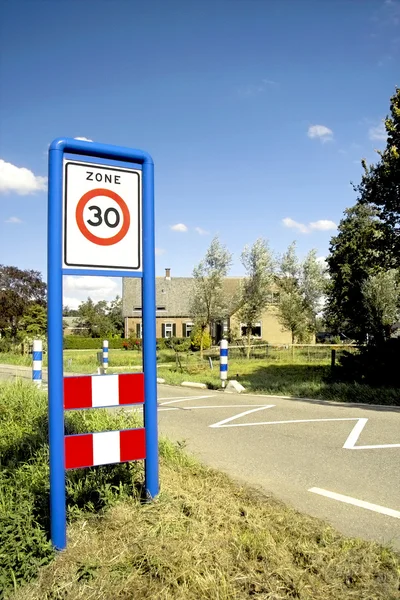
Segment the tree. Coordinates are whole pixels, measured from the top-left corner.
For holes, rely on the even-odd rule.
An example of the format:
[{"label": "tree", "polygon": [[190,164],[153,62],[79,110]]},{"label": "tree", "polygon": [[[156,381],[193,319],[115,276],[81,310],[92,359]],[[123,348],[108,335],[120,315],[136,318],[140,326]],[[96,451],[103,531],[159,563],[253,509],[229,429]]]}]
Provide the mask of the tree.
[{"label": "tree", "polygon": [[269,296],[273,282],[273,276],[275,265],[275,261],[267,242],[260,237],[251,247],[247,246],[244,249],[241,256],[241,261],[246,271],[246,277],[243,283],[242,292],[241,305],[238,314],[242,323],[246,324],[248,342],[247,349],[247,357],[249,360],[250,354],[250,341],[252,330],[256,322],[260,319],[262,312],[268,304]]},{"label": "tree", "polygon": [[278,318],[283,327],[291,331],[292,343],[305,342],[311,334],[316,332],[317,324],[317,317],[321,309],[321,304],[326,285],[325,269],[317,260],[315,249],[310,251],[303,262],[300,262],[296,254],[296,243],[292,242],[287,251],[281,258],[277,284],[280,289],[280,301],[278,305]]},{"label": "tree", "polygon": [[390,269],[369,277],[362,285],[362,292],[369,328],[375,344],[379,344],[390,339],[393,330],[393,326],[400,318],[400,289],[399,272],[394,269]]},{"label": "tree", "polygon": [[122,315],[122,298],[116,295],[116,298],[110,302],[107,315],[111,322],[114,331],[122,336],[124,332],[124,319]]},{"label": "tree", "polygon": [[211,325],[214,320],[223,318],[227,316],[227,299],[224,298],[223,291],[223,280],[227,275],[232,262],[232,256],[225,246],[220,243],[217,236],[212,241],[208,249],[204,258],[193,270],[194,286],[194,291],[190,311],[195,324],[201,331],[200,350],[200,356],[203,357],[203,335],[208,326],[211,334]]},{"label": "tree", "polygon": [[78,308],[78,326],[90,336],[96,338],[101,337],[105,338],[115,333],[114,327],[112,322],[108,315],[108,305],[107,301],[102,300],[95,304],[89,296],[86,302],[82,302]]},{"label": "tree", "polygon": [[21,321],[22,326],[25,330],[27,334],[34,336],[41,336],[46,334],[47,328],[47,315],[46,310],[41,304],[34,303],[29,306],[26,311]]},{"label": "tree", "polygon": [[390,111],[391,115],[386,118],[384,123],[387,134],[387,141],[385,150],[378,153],[380,157],[376,165],[367,166],[366,161],[362,161],[364,172],[360,185],[355,188],[359,195],[359,201],[364,204],[370,205],[376,208],[382,221],[388,226],[392,237],[392,241],[397,248],[395,254],[397,261],[395,266],[399,266],[400,232],[399,228],[400,224],[400,88],[396,88],[395,94],[390,98]]},{"label": "tree", "polygon": [[0,332],[4,335],[9,335],[15,339],[18,332],[21,320],[30,305],[37,304],[44,307],[46,304],[46,285],[42,280],[40,272],[32,270],[21,270],[16,267],[0,265]]},{"label": "tree", "polygon": [[393,252],[387,252],[388,244],[388,226],[382,223],[375,208],[367,204],[358,203],[352,208],[345,210],[345,216],[341,221],[338,228],[338,234],[331,239],[330,252],[327,261],[329,272],[329,278],[325,316],[328,324],[334,333],[341,334],[361,342],[364,341],[369,328],[361,285],[372,275],[376,275],[379,271],[392,267],[394,262]]}]

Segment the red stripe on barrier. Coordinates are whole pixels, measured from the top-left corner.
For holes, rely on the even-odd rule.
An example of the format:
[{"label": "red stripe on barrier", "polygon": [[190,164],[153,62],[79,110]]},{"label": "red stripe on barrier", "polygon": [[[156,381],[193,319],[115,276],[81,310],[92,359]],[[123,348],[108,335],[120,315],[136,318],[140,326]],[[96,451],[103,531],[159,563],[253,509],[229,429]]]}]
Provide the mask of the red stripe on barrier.
[{"label": "red stripe on barrier", "polygon": [[80,376],[78,377],[64,377],[64,409],[71,409],[88,408],[92,407],[92,376]]},{"label": "red stripe on barrier", "polygon": [[132,430],[124,430],[120,431],[120,462],[145,459],[146,455],[145,440],[145,428]]},{"label": "red stripe on barrier", "polygon": [[65,437],[65,468],[69,469],[85,467],[93,465],[93,439],[92,434],[84,434],[82,435],[73,435]]},{"label": "red stripe on barrier", "polygon": [[132,374],[119,374],[119,404],[129,404],[144,403],[144,377],[143,373],[136,373]]}]

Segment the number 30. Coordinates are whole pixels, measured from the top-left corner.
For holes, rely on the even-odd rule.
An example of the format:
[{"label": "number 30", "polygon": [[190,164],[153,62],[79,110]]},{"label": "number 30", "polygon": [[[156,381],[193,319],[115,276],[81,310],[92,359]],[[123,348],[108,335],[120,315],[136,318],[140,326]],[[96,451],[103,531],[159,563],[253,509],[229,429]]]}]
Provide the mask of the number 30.
[{"label": "number 30", "polygon": [[[111,228],[114,228],[118,226],[120,222],[120,216],[118,211],[114,208],[107,208],[104,213],[104,221],[107,226]],[[89,207],[88,206],[89,210],[94,211],[94,216],[98,221],[93,221],[90,219],[86,222],[90,225],[95,227],[100,226],[103,222],[102,211],[100,207],[94,205]],[[115,214],[115,219],[113,223],[108,219],[111,213]]]}]

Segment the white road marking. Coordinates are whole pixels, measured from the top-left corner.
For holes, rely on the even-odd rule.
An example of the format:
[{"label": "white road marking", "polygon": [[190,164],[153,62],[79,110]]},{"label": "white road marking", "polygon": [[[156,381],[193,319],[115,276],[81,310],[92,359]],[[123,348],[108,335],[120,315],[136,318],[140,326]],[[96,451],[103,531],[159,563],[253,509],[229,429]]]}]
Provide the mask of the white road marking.
[{"label": "white road marking", "polygon": [[[256,405],[238,405],[232,406],[231,404],[229,405],[216,405],[208,406],[210,405],[204,406],[194,406],[186,407],[188,406],[178,407],[165,407],[161,406],[159,407],[159,411],[179,411],[183,410],[204,409],[209,409],[228,408],[232,409],[233,407],[236,408],[244,408],[253,407]],[[260,406],[265,407],[265,405],[257,405]]]},{"label": "white road marking", "polygon": [[357,446],[355,445],[364,428],[368,421],[368,418],[359,418],[357,423],[354,427],[343,446],[344,449],[359,450],[374,449],[378,449],[393,448],[400,447],[400,444],[391,444],[371,445]]},{"label": "white road marking", "polygon": [[[238,423],[227,425],[224,424],[255,411],[247,411],[229,419],[226,419],[210,426],[211,427],[244,427],[248,426],[271,425],[285,424],[300,423],[319,422],[338,421],[351,421],[358,420],[358,418],[336,418],[318,419],[296,420],[273,421],[267,422]],[[270,408],[276,405],[268,405],[263,408]]]},{"label": "white road marking", "polygon": [[246,411],[223,420],[209,426],[211,428],[233,427],[242,425],[243,424],[226,425],[225,424],[244,416],[258,411],[263,410],[274,407],[276,405],[263,405],[263,406],[252,409],[253,410]]},{"label": "white road marking", "polygon": [[201,396],[197,396],[181,397],[181,396],[173,398],[159,398],[159,400],[168,400],[167,402],[163,402],[159,405],[161,406],[166,405],[174,403],[177,403],[189,400],[195,400],[204,399],[212,397],[213,396],[208,395],[205,395]]},{"label": "white road marking", "polygon": [[308,489],[309,493],[310,492],[352,505],[376,512],[399,519],[400,519],[400,511],[399,511],[357,499],[351,497],[315,487]]}]

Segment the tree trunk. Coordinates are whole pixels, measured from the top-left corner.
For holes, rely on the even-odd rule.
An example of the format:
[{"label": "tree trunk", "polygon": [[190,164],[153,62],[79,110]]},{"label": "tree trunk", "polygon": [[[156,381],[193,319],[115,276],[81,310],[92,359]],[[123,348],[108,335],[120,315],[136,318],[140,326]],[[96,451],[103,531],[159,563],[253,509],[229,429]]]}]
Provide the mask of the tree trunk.
[{"label": "tree trunk", "polygon": [[247,358],[249,361],[250,357],[250,343],[251,331],[251,327],[248,327],[247,330],[247,343],[248,341],[247,350]]},{"label": "tree trunk", "polygon": [[295,334],[293,330],[292,330],[291,334],[292,340],[292,346],[295,342]]},{"label": "tree trunk", "polygon": [[205,329],[203,326],[201,329],[200,347],[200,358],[202,361],[203,357],[203,341]]}]

